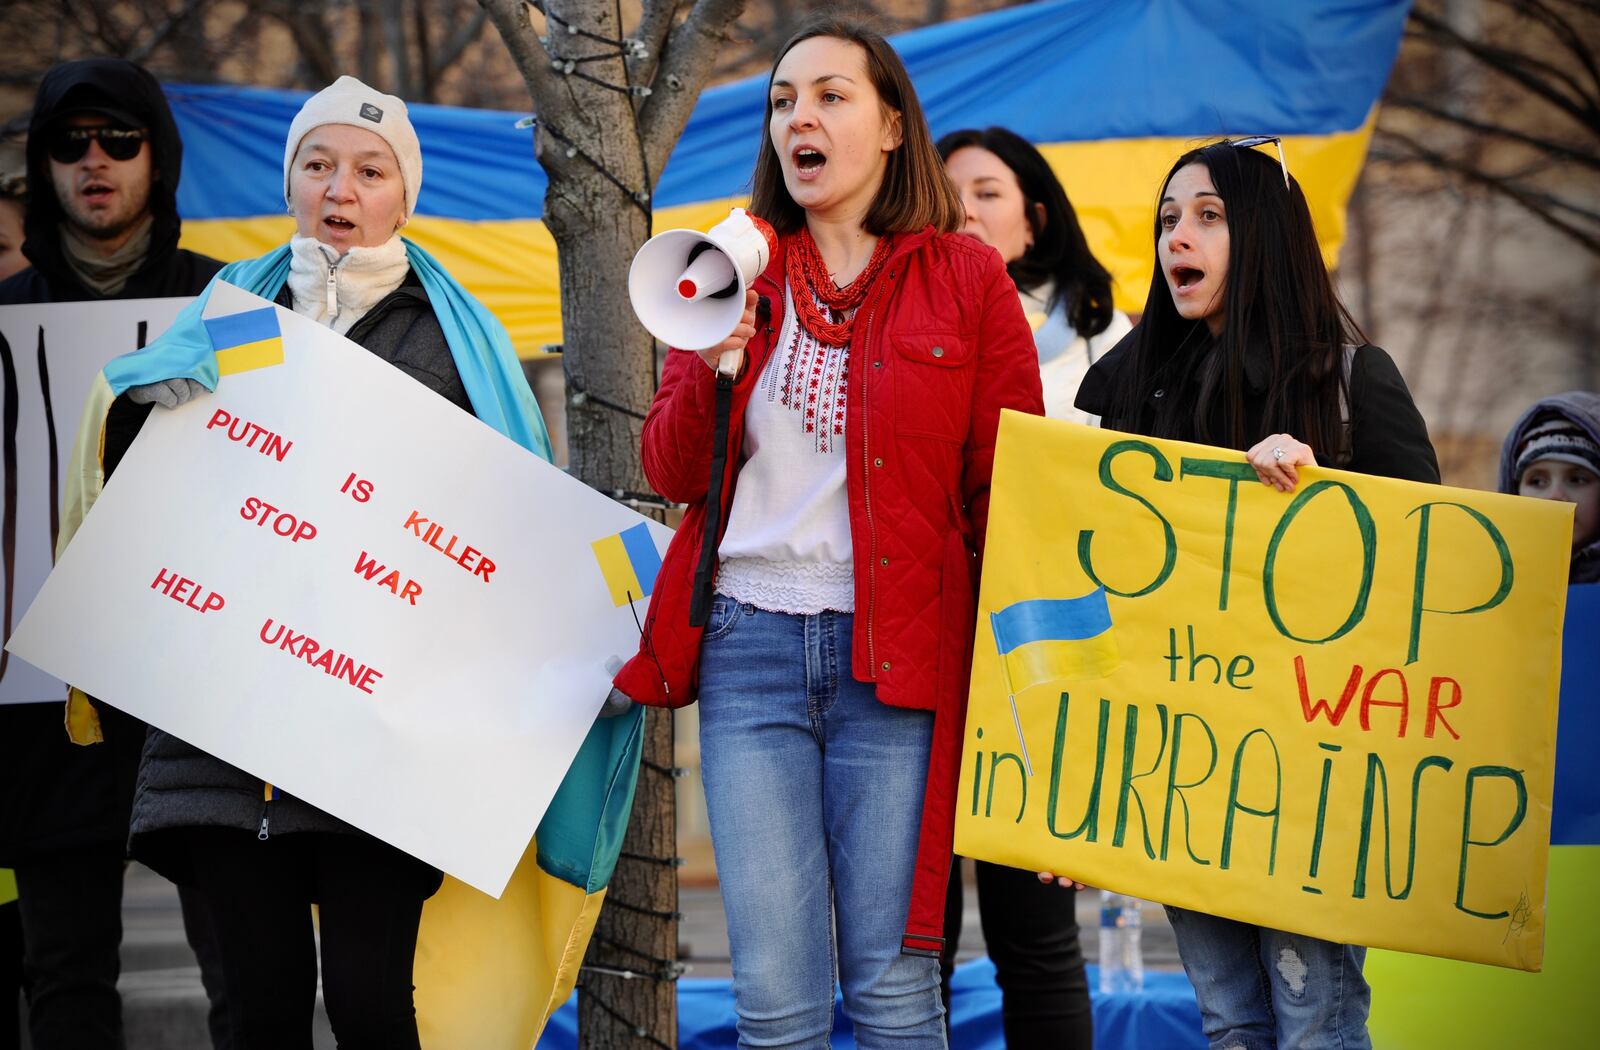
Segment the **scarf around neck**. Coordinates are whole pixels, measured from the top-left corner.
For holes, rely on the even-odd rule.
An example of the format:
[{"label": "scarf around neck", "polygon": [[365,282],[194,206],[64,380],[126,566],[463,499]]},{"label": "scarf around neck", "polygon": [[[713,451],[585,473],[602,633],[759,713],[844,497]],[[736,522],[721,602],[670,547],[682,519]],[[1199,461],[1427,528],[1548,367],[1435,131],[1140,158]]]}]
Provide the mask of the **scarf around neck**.
[{"label": "scarf around neck", "polygon": [[112,296],[122,291],[128,281],[143,265],[151,245],[154,217],[147,213],[124,244],[108,255],[98,252],[90,239],[85,237],[70,223],[63,222],[59,227],[64,259],[72,272],[85,287],[101,296]]}]

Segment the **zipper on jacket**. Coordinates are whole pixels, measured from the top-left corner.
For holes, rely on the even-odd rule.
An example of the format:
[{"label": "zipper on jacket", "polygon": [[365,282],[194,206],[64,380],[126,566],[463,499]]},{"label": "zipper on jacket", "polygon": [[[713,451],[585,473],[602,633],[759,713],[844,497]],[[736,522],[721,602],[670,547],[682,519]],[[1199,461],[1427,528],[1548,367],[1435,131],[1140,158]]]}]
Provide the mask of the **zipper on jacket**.
[{"label": "zipper on jacket", "polygon": [[[877,680],[880,668],[877,660],[875,647],[876,577],[877,560],[875,527],[870,500],[871,454],[868,430],[869,414],[867,408],[867,395],[869,383],[866,374],[867,365],[863,364],[863,382],[861,386],[863,446],[863,502],[869,538],[869,590],[867,616],[867,641],[868,659],[873,680]],[[871,354],[870,336],[877,306],[886,292],[875,298],[868,312],[862,339],[863,348]],[[886,276],[891,283],[895,275],[892,269]]]},{"label": "zipper on jacket", "polygon": [[[347,256],[329,258],[329,269],[325,285],[326,297],[326,309],[328,313],[327,325],[331,328],[340,311],[337,295],[338,287],[337,270]],[[332,250],[323,245],[325,258]]]},{"label": "zipper on jacket", "polygon": [[269,837],[269,810],[271,801],[277,796],[277,789],[269,783],[265,783],[263,793],[263,801],[257,837],[259,841],[267,841]]}]

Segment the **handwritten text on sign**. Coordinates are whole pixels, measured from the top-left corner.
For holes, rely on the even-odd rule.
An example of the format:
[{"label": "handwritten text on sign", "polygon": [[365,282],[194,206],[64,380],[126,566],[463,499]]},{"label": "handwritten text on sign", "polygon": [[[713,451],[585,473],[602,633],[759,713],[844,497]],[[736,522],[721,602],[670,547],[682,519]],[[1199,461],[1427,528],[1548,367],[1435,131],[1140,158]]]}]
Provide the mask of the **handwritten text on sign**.
[{"label": "handwritten text on sign", "polygon": [[[0,518],[4,620],[0,646],[9,639],[13,625],[33,599],[53,564],[60,502],[80,410],[92,380],[111,359],[141,347],[165,330],[189,298],[0,306],[0,382],[3,386],[4,445],[3,482],[4,513]],[[0,704],[65,700],[65,684],[0,651]]]},{"label": "handwritten text on sign", "polygon": [[1027,868],[1050,869],[1146,898],[1338,940],[1536,969],[1541,956],[1560,634],[1572,512],[1564,505],[1311,469],[1291,496],[1263,487],[1237,453],[1008,414],[1003,418],[989,525],[957,824],[958,852]]},{"label": "handwritten text on sign", "polygon": [[490,894],[501,892],[609,689],[607,663],[638,644],[632,609],[616,605],[592,544],[627,529],[646,529],[647,542],[664,548],[667,531],[576,482],[356,345],[297,315],[222,285],[208,303],[207,318],[268,309],[281,329],[282,353],[223,377],[218,389],[171,412],[157,409],[107,485],[12,641],[17,654],[88,691],[370,832]]}]

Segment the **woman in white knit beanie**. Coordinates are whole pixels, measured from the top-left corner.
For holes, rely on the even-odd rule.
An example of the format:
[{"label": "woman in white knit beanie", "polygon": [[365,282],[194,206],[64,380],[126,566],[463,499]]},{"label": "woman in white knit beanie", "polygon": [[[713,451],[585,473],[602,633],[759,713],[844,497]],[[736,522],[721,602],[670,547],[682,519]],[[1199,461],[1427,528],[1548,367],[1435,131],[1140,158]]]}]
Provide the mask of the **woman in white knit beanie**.
[{"label": "woman in white knit beanie", "polygon": [[[413,998],[413,964],[423,903],[442,885],[439,870],[193,746],[152,727],[142,757],[131,830],[132,854],[172,880],[195,887],[222,957],[225,1010],[236,1050],[310,1050],[319,971],[311,905],[320,907],[321,983],[326,1010],[340,1047],[420,1048]],[[346,76],[308,100],[291,125],[285,148],[284,191],[298,231],[289,244],[257,259],[231,264],[217,276],[325,324],[535,453],[550,458],[544,426],[503,327],[427,254],[398,235],[415,209],[422,175],[421,151],[404,103]],[[175,406],[219,381],[197,308],[180,317],[166,337],[107,368],[109,395],[102,467],[109,476],[152,402]],[[173,372],[174,346],[202,348],[196,359]]]}]

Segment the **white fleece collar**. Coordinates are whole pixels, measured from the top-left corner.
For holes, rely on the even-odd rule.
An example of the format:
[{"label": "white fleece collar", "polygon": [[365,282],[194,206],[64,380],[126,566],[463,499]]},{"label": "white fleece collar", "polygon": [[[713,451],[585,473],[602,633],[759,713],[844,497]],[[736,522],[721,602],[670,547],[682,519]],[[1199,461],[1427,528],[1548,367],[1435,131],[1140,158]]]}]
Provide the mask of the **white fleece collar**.
[{"label": "white fleece collar", "polygon": [[291,266],[288,281],[295,311],[344,334],[377,303],[400,286],[409,269],[404,243],[397,234],[377,247],[353,247],[341,258],[334,249],[313,238],[296,235],[291,241]]}]

